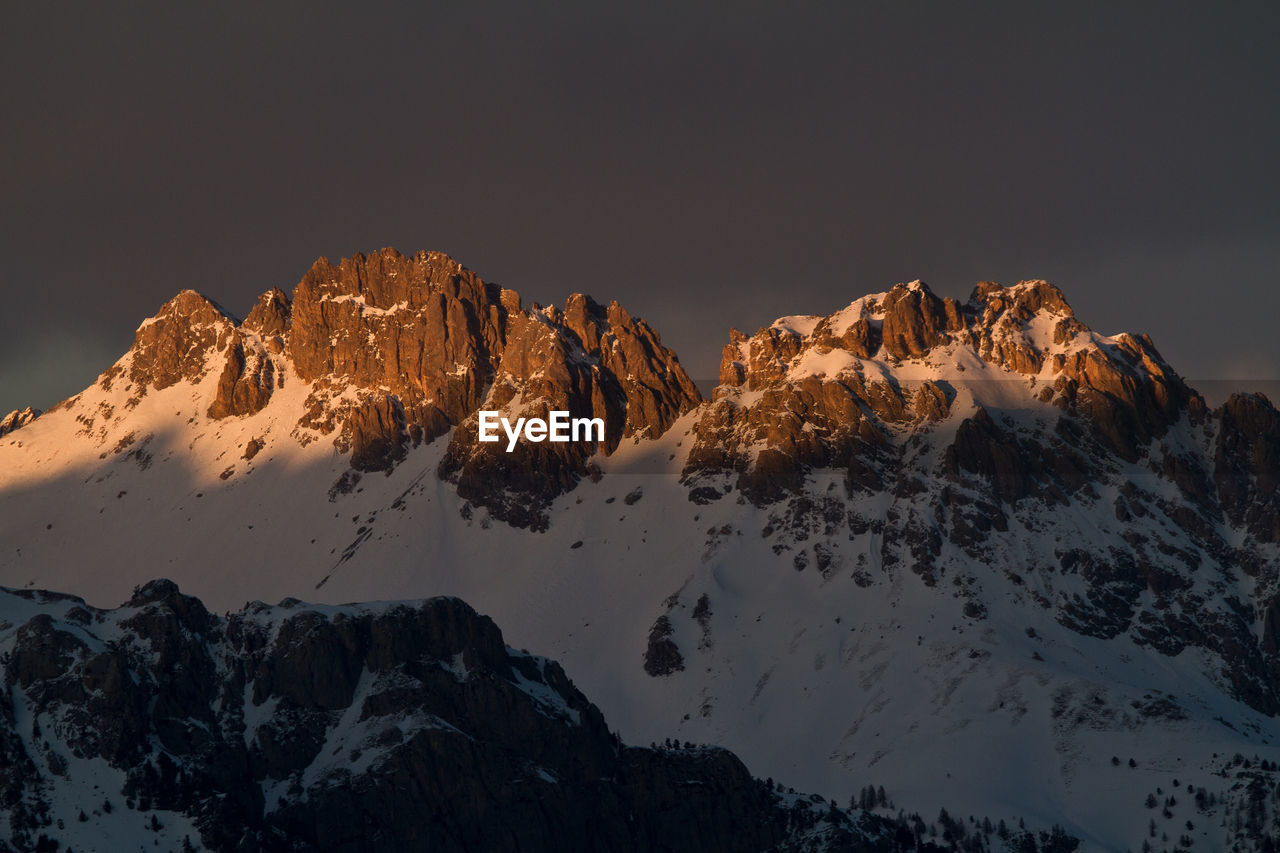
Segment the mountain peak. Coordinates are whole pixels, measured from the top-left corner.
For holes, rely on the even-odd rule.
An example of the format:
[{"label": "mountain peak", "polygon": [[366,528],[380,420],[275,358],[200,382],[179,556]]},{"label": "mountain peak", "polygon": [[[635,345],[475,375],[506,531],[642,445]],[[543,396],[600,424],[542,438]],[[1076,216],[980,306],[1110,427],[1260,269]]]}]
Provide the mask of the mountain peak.
[{"label": "mountain peak", "polygon": [[[979,282],[966,303],[939,297],[922,281],[896,284],[890,291],[862,296],[830,316],[800,315],[782,317],[750,339],[735,330],[722,359],[722,384],[734,384],[739,371],[742,381],[770,381],[768,362],[786,360],[814,346],[824,353],[839,348],[864,361],[874,361],[898,374],[901,361],[939,368],[944,373],[959,351],[970,350],[989,366],[1019,375],[1046,377],[1064,370],[1063,355],[1076,350],[1104,350],[1107,359],[1121,358],[1121,368],[1135,361],[1151,372],[1163,374],[1168,368],[1147,336],[1122,333],[1111,338],[1095,333],[1080,321],[1060,289],[1045,280],[1029,280],[1006,287],[990,281]],[[740,347],[757,338],[756,355]]]},{"label": "mountain peak", "polygon": [[1129,461],[1137,458],[1143,445],[1164,433],[1183,413],[1203,414],[1203,404],[1159,355],[1147,336],[1097,334],[1078,320],[1059,288],[1037,279],[1006,287],[990,282],[979,282],[967,303],[937,296],[921,281],[895,285],[890,291],[864,296],[829,316],[800,315],[781,318],[750,337],[734,332],[723,351],[715,408],[702,417],[697,441],[685,474],[728,469],[739,471],[749,494],[768,503],[803,482],[807,469],[850,465],[851,484],[872,482],[865,461],[896,442],[895,433],[947,420],[954,413],[1018,405],[1030,411],[1055,408],[1082,419],[1108,450]]},{"label": "mountain peak", "polygon": [[292,301],[287,293],[279,289],[273,289],[261,295],[242,325],[247,329],[264,337],[281,336],[287,332],[291,313]]},{"label": "mountain peak", "polygon": [[[946,773],[920,782],[920,748],[941,750],[934,764],[951,774],[951,792],[986,791],[997,778],[1008,803],[1038,804],[1047,766],[1073,825],[1115,850],[1148,833],[1140,793],[1177,778],[1224,794],[1240,786],[1222,757],[1274,745],[1280,715],[1280,415],[1261,395],[1237,395],[1211,413],[1142,335],[1089,330],[1053,285],[980,283],[965,301],[902,283],[825,315],[790,315],[749,334],[730,331],[715,399],[704,402],[653,329],[619,305],[578,293],[544,310],[478,278],[445,255],[382,253],[313,267],[292,295],[270,290],[239,324],[197,294],[182,294],[139,333],[140,345],[92,388],[0,443],[1,518],[12,546],[0,561],[0,584],[67,588],[96,606],[129,598],[129,591],[159,568],[220,611],[250,598],[315,597],[331,603],[452,593],[518,627],[533,647],[563,651],[576,673],[601,688],[623,731],[741,745],[753,765],[844,798],[870,777],[919,801]],[[516,420],[565,409],[605,421],[604,438],[586,444],[477,441],[478,410]],[[168,583],[138,588],[128,625],[198,638],[201,615]],[[291,642],[325,620],[354,626],[358,610],[251,606],[237,625],[290,623]],[[176,364],[203,364],[166,387],[130,383],[131,370],[166,347]],[[121,622],[73,602],[51,602],[70,635]],[[443,680],[460,676],[457,647],[439,657]],[[981,745],[1017,739],[1025,763]],[[355,686],[359,667],[325,681]]]},{"label": "mountain peak", "polygon": [[[95,400],[65,402],[104,443],[114,433],[128,434],[123,421],[148,393],[184,386],[175,410],[195,401],[199,417],[224,424],[229,419],[263,418],[249,442],[257,447],[279,438],[305,445],[324,439],[349,460],[354,472],[389,471],[414,447],[448,435],[451,443],[439,470],[470,501],[517,525],[546,525],[540,507],[590,473],[586,460],[595,453],[610,454],[624,437],[657,437],[702,400],[673,352],[662,346],[658,333],[615,301],[604,305],[581,293],[570,295],[563,308],[523,308],[519,293],[488,283],[444,252],[406,254],[386,248],[333,261],[318,257],[290,294],[276,288],[261,295],[243,322],[195,290],[182,290],[139,327],[132,349],[99,379]],[[474,420],[481,408],[544,418],[548,409],[568,410],[572,417],[600,418],[605,424],[604,442],[506,450],[478,444]]]},{"label": "mountain peak", "polygon": [[1033,314],[1044,308],[1055,314],[1070,316],[1076,315],[1060,289],[1047,280],[1022,280],[1013,285],[1006,286],[990,281],[979,282],[975,287],[966,306],[976,309],[994,304],[997,311],[1005,304],[1017,305],[1020,310]]},{"label": "mountain peak", "polygon": [[[674,354],[662,347],[658,335],[615,302],[603,307],[584,293],[570,296],[562,313],[553,307],[523,309],[519,293],[486,283],[444,252],[420,252],[410,257],[390,248],[333,263],[319,258],[295,289],[289,311],[286,348],[292,369],[315,388],[300,426],[326,434],[336,431],[339,450],[351,450],[356,469],[384,470],[402,458],[405,448],[454,431],[440,474],[457,482],[460,492],[500,517],[535,525],[540,515],[527,504],[540,505],[587,474],[585,460],[596,448],[559,446],[558,473],[548,478],[518,476],[512,469],[532,464],[523,448],[506,455],[477,443],[473,421],[479,409],[521,409],[521,414],[545,414],[544,409],[557,408],[605,420],[606,454],[627,434],[660,434],[700,399]],[[528,484],[509,493],[511,481]],[[354,390],[355,404],[341,402]]]},{"label": "mountain peak", "polygon": [[182,381],[193,382],[202,378],[211,354],[224,348],[237,323],[235,318],[216,303],[194,290],[185,289],[165,303],[158,312],[138,327],[131,352],[129,378],[142,394],[148,386],[161,390]]}]

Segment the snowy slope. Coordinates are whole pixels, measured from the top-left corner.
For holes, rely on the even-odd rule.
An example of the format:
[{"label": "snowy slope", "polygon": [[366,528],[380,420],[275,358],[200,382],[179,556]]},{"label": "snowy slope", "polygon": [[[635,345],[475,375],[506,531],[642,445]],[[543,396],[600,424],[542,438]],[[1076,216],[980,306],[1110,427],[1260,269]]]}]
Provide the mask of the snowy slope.
[{"label": "snowy slope", "polygon": [[[1236,755],[1280,763],[1280,722],[1234,698],[1219,660],[1195,646],[1170,656],[1125,634],[1104,641],[1065,627],[1050,606],[1084,590],[1080,577],[1057,570],[1063,550],[1082,542],[1121,542],[1135,531],[1175,549],[1196,550],[1186,532],[1154,514],[1121,522],[1111,509],[1128,483],[1167,500],[1180,500],[1176,487],[1144,461],[1105,460],[1093,497],[1051,507],[1032,501],[1005,508],[1010,527],[979,560],[949,541],[941,543],[934,585],[901,565],[884,566],[884,524],[827,533],[817,516],[787,517],[788,505],[755,507],[732,490],[733,476],[712,480],[730,493],[709,504],[692,503],[681,473],[707,407],[688,413],[657,440],[627,439],[612,456],[595,458],[604,475],[556,499],[547,533],[517,530],[466,504],[436,475],[444,440],[415,448],[389,473],[366,473],[352,484],[346,459],[327,441],[298,442],[296,427],[311,388],[291,372],[264,410],[242,418],[208,419],[218,376],[150,392],[130,409],[128,390],[97,385],[0,441],[0,585],[63,590],[112,607],[151,577],[168,577],[218,611],[291,597],[330,603],[458,595],[537,654],[557,659],[629,742],[683,740],[724,745],[741,756],[753,773],[845,802],[868,784],[883,785],[898,806],[916,810],[946,802],[957,813],[1062,825],[1096,851],[1140,847],[1152,818],[1171,841],[1189,834],[1198,850],[1231,849]],[[891,427],[913,471],[937,472],[962,423],[981,408],[1010,430],[1049,431],[1061,411],[1039,394],[1056,375],[1048,359],[1040,374],[1015,373],[982,357],[974,347],[956,343],[914,360],[810,348],[782,366],[787,383],[857,374],[869,383],[947,383],[955,391],[944,420]],[[838,500],[840,515],[883,521],[928,513],[948,483],[936,477],[919,494],[847,493],[839,471],[807,471],[806,491],[813,501]],[[1211,561],[1186,576],[1207,597],[1255,601],[1257,578]],[[1046,310],[1019,331],[1024,341],[1049,356],[1118,342],[1086,330],[1054,344],[1055,317]],[[642,666],[652,627],[667,614],[684,669],[654,678]],[[1143,805],[1148,793],[1173,791],[1173,780],[1212,792],[1219,805],[1201,812],[1181,793],[1169,819]],[[1159,442],[1208,454],[1213,426],[1182,421]],[[862,299],[827,320],[836,335],[871,311],[884,295]],[[747,407],[761,402],[761,391],[722,387],[716,398]],[[811,336],[824,317],[789,317],[775,328]],[[249,460],[244,451],[257,438],[264,446]]]}]

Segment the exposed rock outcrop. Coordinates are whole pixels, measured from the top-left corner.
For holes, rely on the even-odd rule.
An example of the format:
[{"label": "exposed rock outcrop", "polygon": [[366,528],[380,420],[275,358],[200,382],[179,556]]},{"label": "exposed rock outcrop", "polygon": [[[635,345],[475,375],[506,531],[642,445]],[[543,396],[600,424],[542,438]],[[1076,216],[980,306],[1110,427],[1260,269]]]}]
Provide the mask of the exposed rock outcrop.
[{"label": "exposed rock outcrop", "polygon": [[27,407],[20,410],[14,410],[0,420],[0,438],[30,423],[40,415],[40,411],[31,407]]},{"label": "exposed rock outcrop", "polygon": [[[728,752],[717,748],[649,749],[624,746],[556,663],[509,649],[496,625],[457,599],[312,610],[293,600],[216,617],[168,581],[153,581],[117,611],[94,610],[73,597],[41,592],[0,590],[0,624],[21,620],[4,645],[0,727],[0,787],[9,819],[7,843],[20,850],[49,849],[68,838],[112,839],[93,827],[104,811],[136,809],[164,848],[182,846],[182,833],[165,829],[175,812],[193,820],[202,844],[210,850],[564,849],[791,850],[825,839],[820,849],[895,851],[903,848],[889,822],[862,813],[858,820],[818,798],[787,801]],[[67,762],[58,755],[106,762],[93,791],[49,796]],[[39,723],[17,729],[15,710],[19,705]]]},{"label": "exposed rock outcrop", "polygon": [[951,340],[948,332],[959,331],[965,327],[957,303],[952,299],[940,300],[926,286],[897,286],[887,294],[882,303],[883,316],[881,336],[884,348],[888,354],[900,359],[924,356],[934,348]]},{"label": "exposed rock outcrop", "polygon": [[1261,542],[1280,543],[1280,414],[1263,394],[1235,394],[1213,414],[1219,426],[1214,452],[1214,480],[1223,510],[1232,523],[1245,527]]},{"label": "exposed rock outcrop", "polygon": [[582,294],[571,295],[563,313],[553,308],[509,315],[504,348],[487,396],[477,409],[500,411],[513,423],[520,417],[547,418],[551,410],[568,411],[573,418],[599,418],[604,424],[603,441],[531,444],[522,442],[510,453],[504,443],[479,443],[477,415],[471,415],[453,435],[438,473],[456,483],[460,495],[512,524],[539,528],[546,525],[545,507],[584,476],[594,475],[587,462],[593,453],[611,454],[624,438],[656,438],[700,401],[700,395],[672,352],[663,347],[655,331],[614,303],[605,308]]},{"label": "exposed rock outcrop", "polygon": [[275,367],[270,357],[256,339],[247,346],[244,335],[238,330],[233,333],[226,352],[226,361],[220,376],[215,398],[208,411],[208,417],[216,419],[232,416],[250,415],[262,410],[268,403],[275,384]]},{"label": "exposed rock outcrop", "polygon": [[[786,317],[749,337],[734,330],[724,350],[715,400],[701,409],[683,472],[693,502],[714,502],[734,490],[769,514],[760,534],[797,570],[818,562],[825,575],[833,571],[841,540],[857,540],[851,576],[861,585],[905,568],[932,587],[951,575],[966,618],[981,619],[986,610],[964,575],[972,561],[995,565],[1015,553],[1036,553],[1055,513],[1065,509],[1115,519],[1115,528],[1089,525],[1077,535],[1054,533],[1062,545],[1047,565],[1010,565],[1005,574],[1032,607],[1052,608],[1058,622],[1082,634],[1109,639],[1122,634],[1171,656],[1195,646],[1213,656],[1233,696],[1267,714],[1280,710],[1280,658],[1273,624],[1280,588],[1269,546],[1280,541],[1280,415],[1261,395],[1237,395],[1212,414],[1143,335],[1100,336],[1081,323],[1057,287],[1037,280],[1008,288],[982,281],[963,305],[915,283],[863,298],[827,317]],[[1258,598],[1252,611],[1229,592],[1237,572],[1258,577]],[[1208,561],[1218,574],[1207,582],[1195,574]]]},{"label": "exposed rock outcrop", "polygon": [[184,290],[163,306],[157,314],[143,323],[136,332],[130,362],[129,379],[142,395],[149,386],[159,390],[183,381],[195,383],[204,377],[207,364],[214,355],[223,352],[233,335],[236,324],[235,319],[215,303],[192,290]]},{"label": "exposed rock outcrop", "polygon": [[656,620],[650,631],[644,656],[644,669],[647,674],[654,677],[669,675],[684,669],[684,661],[677,645],[671,638],[673,631],[669,615],[664,614]]},{"label": "exposed rock outcrop", "polygon": [[[924,284],[897,285],[890,292],[861,298],[830,317],[786,318],[748,338],[735,330],[723,354],[716,400],[700,419],[685,472],[692,482],[701,471],[733,470],[754,500],[766,504],[795,489],[809,469],[849,468],[848,488],[885,481],[885,471],[875,472],[895,433],[948,419],[959,390],[981,407],[985,385],[1029,383],[1030,393],[1088,424],[1089,435],[1129,462],[1187,412],[1195,419],[1204,416],[1203,402],[1160,357],[1148,337],[1127,335],[1105,338],[1087,330],[1056,287],[1040,280],[1007,288],[988,282],[978,284],[967,304],[937,297]],[[1025,496],[1035,490],[1006,481],[1001,494]],[[909,361],[919,365],[909,373],[920,379],[901,379],[895,364]],[[1072,488],[1080,485],[1080,475],[1062,472]],[[772,484],[764,491],[752,485],[756,479]]]},{"label": "exposed rock outcrop", "polygon": [[[219,377],[206,413],[213,419],[252,416],[267,408],[290,374],[308,388],[304,410],[298,413],[294,437],[304,444],[325,437],[361,471],[390,471],[413,447],[453,433],[439,475],[454,482],[463,497],[499,518],[521,527],[546,527],[546,504],[593,472],[587,461],[594,453],[610,454],[622,440],[658,437],[702,399],[688,376],[654,330],[614,302],[604,307],[581,293],[570,296],[563,310],[522,307],[518,293],[489,284],[443,253],[423,252],[410,256],[388,249],[331,263],[319,258],[290,295],[276,289],[263,294],[242,324],[201,295],[186,290],[140,327],[126,362],[135,396],[183,381],[195,384],[216,369]],[[573,417],[602,419],[604,440],[520,446],[515,453],[476,441],[476,413],[486,407],[513,416],[545,416],[550,409],[568,410]],[[108,390],[123,368],[104,373],[102,386]]]},{"label": "exposed rock outcrop", "polygon": [[286,349],[296,372],[305,383],[328,379],[342,387],[385,389],[398,398],[410,424],[438,423],[436,412],[455,425],[476,409],[501,355],[508,313],[501,303],[499,288],[487,286],[473,273],[442,253],[420,253],[410,258],[388,249],[369,256],[357,255],[334,265],[321,257],[294,290]]},{"label": "exposed rock outcrop", "polygon": [[[291,299],[283,290],[275,289],[261,295],[259,299],[242,324],[243,328],[260,336],[268,342],[280,340],[288,331],[291,314]],[[279,348],[273,347],[273,352],[280,352]]]}]

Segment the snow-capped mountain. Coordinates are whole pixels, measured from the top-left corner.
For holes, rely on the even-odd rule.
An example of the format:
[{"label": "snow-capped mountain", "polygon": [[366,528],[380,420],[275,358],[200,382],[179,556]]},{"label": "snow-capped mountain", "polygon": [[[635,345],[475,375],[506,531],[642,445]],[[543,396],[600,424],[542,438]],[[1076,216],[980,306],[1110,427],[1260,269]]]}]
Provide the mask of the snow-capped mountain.
[{"label": "snow-capped mountain", "polygon": [[[655,332],[620,307],[571,296],[564,310],[529,308],[438,253],[407,258],[389,251],[332,265],[320,260],[291,294],[267,293],[242,324],[198,294],[183,292],[140,328],[133,348],[91,387],[0,440],[0,585],[60,589],[107,607],[129,598],[134,585],[165,575],[218,610],[291,597],[328,602],[458,595],[536,653],[559,660],[626,740],[711,742],[734,750],[753,774],[846,802],[869,784],[885,787],[899,806],[1063,825],[1090,849],[1247,848],[1275,831],[1280,697],[1280,415],[1261,395],[1238,395],[1212,412],[1142,335],[1104,336],[1087,328],[1051,284],[979,285],[966,303],[940,299],[918,282],[860,298],[831,316],[788,316],[751,336],[732,332],[713,399],[705,403]],[[476,442],[475,415],[483,407],[515,414],[565,408],[606,421],[602,446],[524,445],[513,454]]]},{"label": "snow-capped mountain", "polygon": [[906,822],[836,808],[821,798],[800,796],[751,778],[739,760],[721,748],[689,745],[625,747],[556,663],[507,647],[496,625],[456,599],[318,608],[291,599],[274,608],[259,604],[220,618],[162,579],[142,586],[125,606],[105,611],[57,593],[0,590],[7,699],[0,707],[0,821],[6,850],[77,850],[180,849],[314,851],[575,849],[758,850],[915,850]]}]

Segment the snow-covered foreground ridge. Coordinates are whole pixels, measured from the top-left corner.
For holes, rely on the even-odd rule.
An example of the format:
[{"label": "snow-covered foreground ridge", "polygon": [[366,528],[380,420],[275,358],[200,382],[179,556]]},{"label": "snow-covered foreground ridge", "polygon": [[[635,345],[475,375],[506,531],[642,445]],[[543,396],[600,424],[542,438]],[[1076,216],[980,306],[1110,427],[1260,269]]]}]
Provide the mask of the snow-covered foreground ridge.
[{"label": "snow-covered foreground ridge", "polygon": [[625,747],[556,663],[507,647],[496,625],[455,598],[321,608],[290,600],[274,608],[258,603],[218,618],[166,580],[150,581],[119,609],[99,610],[74,597],[49,592],[0,590],[0,638],[5,690],[0,702],[0,844],[7,850],[308,850],[312,851],[586,849],[907,851],[919,849],[913,830],[921,818],[890,820],[861,809],[841,809],[752,778],[733,755],[719,748],[687,746]]},{"label": "snow-covered foreground ridge", "polygon": [[[978,286],[966,304],[940,299],[918,282],[861,298],[831,316],[789,316],[751,336],[731,333],[713,399],[702,402],[673,356],[644,322],[576,295],[561,309],[528,309],[444,256],[382,254],[315,266],[292,295],[267,293],[241,325],[200,296],[184,292],[141,328],[134,348],[85,392],[0,439],[0,584],[62,589],[111,606],[148,578],[165,574],[218,609],[290,596],[329,602],[458,594],[539,653],[559,659],[629,741],[687,740],[731,747],[754,773],[844,801],[868,784],[883,785],[909,809],[947,803],[968,813],[1062,823],[1097,849],[1172,848],[1184,834],[1200,849],[1225,849],[1273,819],[1272,802],[1236,828],[1233,808],[1258,793],[1233,776],[1278,760],[1280,416],[1265,397],[1243,394],[1210,411],[1143,335],[1102,336],[1081,323],[1057,289],[1043,282]],[[478,409],[542,416],[556,408],[604,418],[606,442],[564,454],[536,444],[508,454],[474,442]],[[1175,805],[1147,810],[1147,794],[1166,800],[1179,779]],[[1216,795],[1201,811],[1187,783]]]}]

